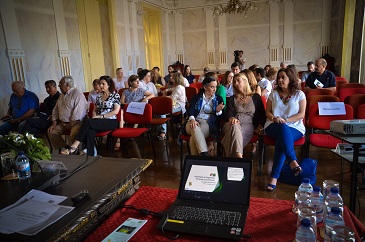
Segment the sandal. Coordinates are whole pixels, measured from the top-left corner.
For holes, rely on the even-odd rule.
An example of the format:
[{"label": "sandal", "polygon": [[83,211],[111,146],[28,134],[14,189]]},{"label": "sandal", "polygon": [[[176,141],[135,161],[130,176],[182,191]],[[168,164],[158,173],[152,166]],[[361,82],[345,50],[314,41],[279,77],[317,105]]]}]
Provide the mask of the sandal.
[{"label": "sandal", "polygon": [[301,167],[299,166],[292,168],[292,173],[293,171],[294,176],[297,176],[303,171]]},{"label": "sandal", "polygon": [[272,184],[269,183],[267,186],[267,191],[273,192],[276,188],[276,185]]},{"label": "sandal", "polygon": [[77,155],[78,153],[78,148],[72,147],[68,145],[62,148],[61,149],[60,154],[65,155]]}]

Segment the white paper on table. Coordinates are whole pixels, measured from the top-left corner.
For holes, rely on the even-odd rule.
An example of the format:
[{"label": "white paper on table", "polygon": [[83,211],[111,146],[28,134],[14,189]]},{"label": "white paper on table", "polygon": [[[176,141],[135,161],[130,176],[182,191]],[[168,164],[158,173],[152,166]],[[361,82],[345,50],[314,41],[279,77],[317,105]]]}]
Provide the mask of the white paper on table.
[{"label": "white paper on table", "polygon": [[129,103],[126,111],[129,113],[140,114],[138,115],[143,115],[146,104],[145,102],[132,102],[130,103]]},{"label": "white paper on table", "polygon": [[346,113],[344,102],[318,102],[319,115],[345,115]]},{"label": "white paper on table", "polygon": [[13,204],[0,210],[0,214],[1,213],[16,206],[25,202],[32,199],[32,200],[36,200],[42,202],[56,204],[58,204],[67,199],[67,197],[63,196],[53,195],[37,190],[33,189],[25,195],[16,202]]},{"label": "white paper on table", "polygon": [[74,209],[74,207],[72,207],[57,205],[68,197],[51,195],[37,190],[32,190],[15,203],[5,208],[0,211],[0,233],[9,234],[16,232],[27,235],[34,235],[51,224],[55,222]]}]

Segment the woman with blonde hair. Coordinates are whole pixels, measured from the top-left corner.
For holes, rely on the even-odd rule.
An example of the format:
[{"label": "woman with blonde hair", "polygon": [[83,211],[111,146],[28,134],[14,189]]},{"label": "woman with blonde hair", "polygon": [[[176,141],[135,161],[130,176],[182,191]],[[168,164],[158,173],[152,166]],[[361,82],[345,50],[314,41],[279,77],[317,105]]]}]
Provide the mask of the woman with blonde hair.
[{"label": "woman with blonde hair", "polygon": [[278,69],[276,68],[270,68],[266,73],[266,78],[271,82],[273,89],[276,89],[277,86],[276,79],[278,71]]},{"label": "woman with blonde hair", "polygon": [[263,104],[260,95],[252,91],[246,74],[242,73],[238,73],[234,77],[233,81],[234,95],[228,98],[227,98],[226,121],[228,121],[223,127],[224,136],[222,142],[226,156],[242,158],[243,156],[243,151],[245,147],[249,142],[255,131],[260,133],[266,118]]},{"label": "woman with blonde hair", "polygon": [[249,85],[250,83],[251,90],[255,93],[259,94],[261,97],[261,89],[259,85],[258,86],[257,81],[255,75],[252,71],[248,69],[244,69],[244,70],[240,72],[243,73],[246,75]]}]

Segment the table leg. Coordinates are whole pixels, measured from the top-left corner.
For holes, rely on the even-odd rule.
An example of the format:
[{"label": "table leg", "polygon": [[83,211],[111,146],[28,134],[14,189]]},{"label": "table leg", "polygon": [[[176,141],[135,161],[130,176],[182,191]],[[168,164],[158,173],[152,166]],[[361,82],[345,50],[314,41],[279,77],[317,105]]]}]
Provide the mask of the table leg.
[{"label": "table leg", "polygon": [[357,180],[358,164],[359,154],[359,150],[361,146],[360,144],[353,144],[354,153],[353,154],[352,172],[351,175],[350,196],[350,199],[349,208],[355,215],[356,209],[356,204],[357,188],[358,178]]}]

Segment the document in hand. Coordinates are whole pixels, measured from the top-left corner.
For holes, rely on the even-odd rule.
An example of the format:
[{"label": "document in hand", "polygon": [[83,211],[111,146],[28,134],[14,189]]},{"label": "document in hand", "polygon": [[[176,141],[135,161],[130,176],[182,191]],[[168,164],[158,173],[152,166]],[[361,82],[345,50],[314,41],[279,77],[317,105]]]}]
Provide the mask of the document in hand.
[{"label": "document in hand", "polygon": [[0,211],[0,232],[5,234],[18,233],[31,236],[36,234],[48,226],[55,222],[74,209],[74,207],[64,206],[58,204],[68,198],[67,197],[61,196],[51,195],[41,191],[36,190],[32,190],[15,203],[1,210]]}]

